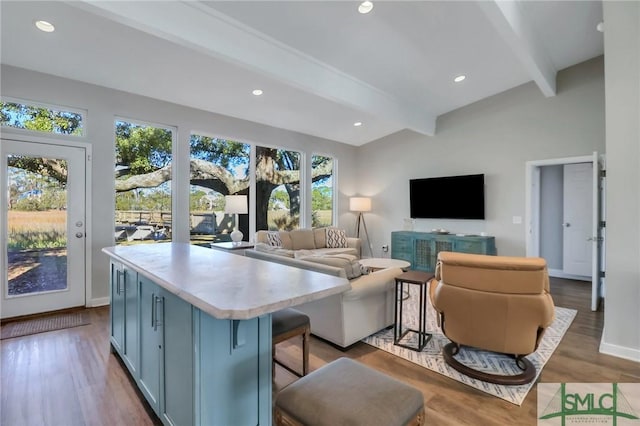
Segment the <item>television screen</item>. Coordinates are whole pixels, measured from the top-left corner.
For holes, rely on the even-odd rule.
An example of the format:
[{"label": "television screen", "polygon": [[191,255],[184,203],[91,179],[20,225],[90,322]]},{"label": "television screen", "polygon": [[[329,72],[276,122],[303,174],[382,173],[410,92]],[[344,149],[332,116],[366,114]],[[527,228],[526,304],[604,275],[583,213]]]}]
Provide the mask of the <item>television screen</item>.
[{"label": "television screen", "polygon": [[415,179],[410,180],[410,218],[467,219],[485,219],[484,198],[484,174],[479,174],[470,175]]}]

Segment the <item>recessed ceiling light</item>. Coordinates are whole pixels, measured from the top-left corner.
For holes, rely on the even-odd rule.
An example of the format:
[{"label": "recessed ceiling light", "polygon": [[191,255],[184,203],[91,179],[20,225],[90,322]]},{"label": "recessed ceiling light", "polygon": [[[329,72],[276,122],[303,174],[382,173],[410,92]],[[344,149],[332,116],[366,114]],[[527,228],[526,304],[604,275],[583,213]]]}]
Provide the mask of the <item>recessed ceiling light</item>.
[{"label": "recessed ceiling light", "polygon": [[466,77],[465,75],[460,75],[454,78],[454,82],[458,83],[463,81],[467,78]]},{"label": "recessed ceiling light", "polygon": [[355,127],[359,127],[362,126],[363,123],[361,122],[356,122],[353,124]]},{"label": "recessed ceiling light", "polygon": [[53,32],[55,29],[54,25],[46,21],[42,20],[37,20],[39,21],[35,21],[35,26],[40,30],[46,32]]},{"label": "recessed ceiling light", "polygon": [[363,1],[358,7],[358,9],[359,13],[364,14],[370,13],[373,8],[373,3],[370,1]]},{"label": "recessed ceiling light", "polygon": [[263,91],[260,89],[256,89],[252,91],[252,94],[256,96],[259,96],[263,94]]}]

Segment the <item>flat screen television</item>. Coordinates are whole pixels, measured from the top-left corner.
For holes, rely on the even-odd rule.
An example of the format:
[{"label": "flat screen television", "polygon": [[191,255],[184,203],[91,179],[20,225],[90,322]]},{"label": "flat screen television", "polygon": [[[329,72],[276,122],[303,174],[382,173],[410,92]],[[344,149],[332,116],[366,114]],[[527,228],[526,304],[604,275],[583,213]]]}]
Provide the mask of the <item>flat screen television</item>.
[{"label": "flat screen television", "polygon": [[439,177],[410,180],[410,218],[449,219],[485,219],[484,188],[484,174],[467,175]]}]

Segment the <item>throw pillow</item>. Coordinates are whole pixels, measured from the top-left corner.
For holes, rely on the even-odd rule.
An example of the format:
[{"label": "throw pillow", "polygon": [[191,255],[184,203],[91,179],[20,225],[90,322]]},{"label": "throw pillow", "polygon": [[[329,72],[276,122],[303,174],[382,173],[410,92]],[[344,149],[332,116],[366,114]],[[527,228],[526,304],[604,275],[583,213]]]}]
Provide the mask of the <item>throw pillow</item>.
[{"label": "throw pillow", "polygon": [[335,228],[326,228],[326,248],[347,248],[347,243],[346,233],[344,230]]},{"label": "throw pillow", "polygon": [[269,245],[272,246],[278,247],[282,247],[282,241],[280,237],[279,232],[268,232],[267,235],[267,240]]}]

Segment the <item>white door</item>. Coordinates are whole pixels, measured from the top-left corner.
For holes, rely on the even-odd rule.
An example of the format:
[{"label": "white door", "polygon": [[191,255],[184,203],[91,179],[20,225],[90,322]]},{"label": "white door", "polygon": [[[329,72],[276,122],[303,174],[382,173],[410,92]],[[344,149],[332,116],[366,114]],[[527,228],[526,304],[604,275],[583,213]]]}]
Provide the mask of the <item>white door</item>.
[{"label": "white door", "polygon": [[0,168],[0,179],[2,207],[2,254],[1,258],[2,296],[0,307],[0,317],[7,318],[85,305],[85,148],[3,139],[0,144],[1,163]]},{"label": "white door", "polygon": [[593,221],[593,163],[588,163],[564,164],[564,202],[563,209],[564,213],[563,228],[563,272],[567,274],[588,277],[592,276],[592,263],[593,235],[592,231]]}]

